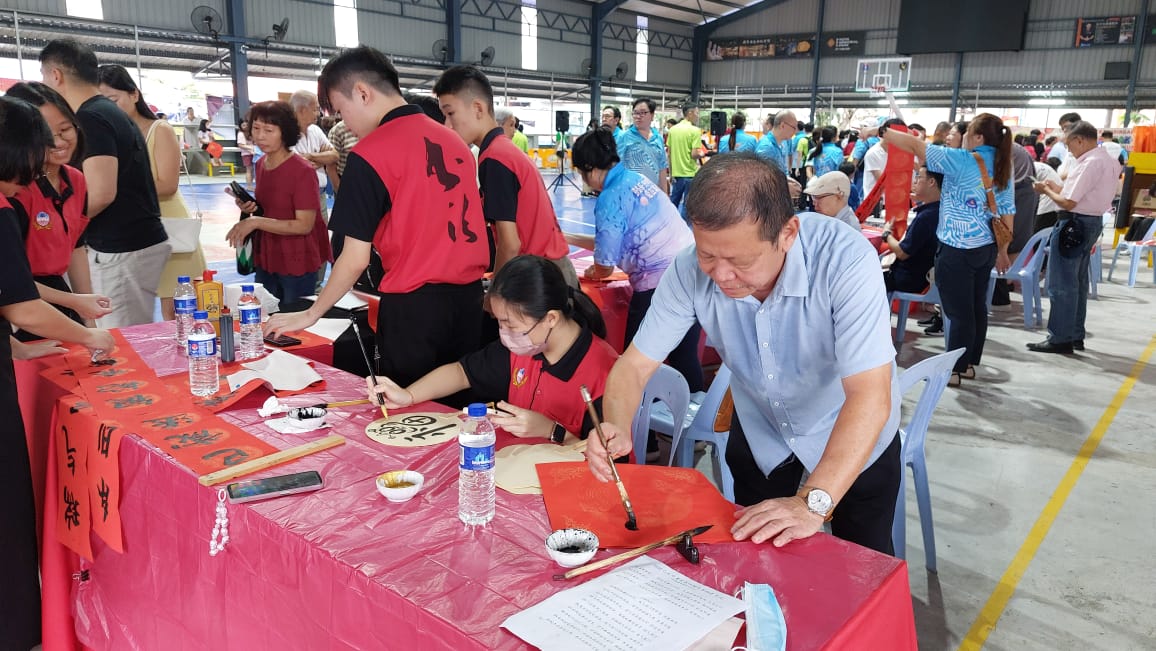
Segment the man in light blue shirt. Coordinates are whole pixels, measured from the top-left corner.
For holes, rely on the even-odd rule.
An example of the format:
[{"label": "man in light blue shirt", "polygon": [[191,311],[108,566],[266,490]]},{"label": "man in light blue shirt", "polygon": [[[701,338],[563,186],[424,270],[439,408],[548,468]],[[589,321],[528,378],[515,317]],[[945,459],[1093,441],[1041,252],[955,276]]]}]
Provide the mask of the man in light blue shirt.
[{"label": "man in light blue shirt", "polygon": [[661,135],[657,129],[652,128],[656,105],[653,100],[646,98],[635,99],[632,109],[632,127],[614,132],[619,157],[626,168],[643,175],[656,185],[665,193],[669,194],[669,163],[667,159],[665,144]]},{"label": "man in light blue shirt", "polygon": [[[717,158],[702,169],[689,190],[686,209],[694,228],[695,246],[679,254],[660,282],[648,313],[633,342],[611,371],[604,395],[604,429],[612,455],[619,456],[632,450],[629,426],[649,377],[697,319],[733,374],[731,385],[735,408],[726,458],[734,476],[736,501],[744,507],[732,531],[737,540],[773,541],[776,547],[814,534],[831,515],[834,535],[891,554],[890,532],[901,473],[897,432],[900,403],[888,308],[876,253],[863,236],[827,217],[812,214],[794,215],[784,175],[766,160],[744,152]],[[606,482],[611,477],[602,446],[592,435],[586,456],[594,476]],[[797,490],[804,470],[811,471],[806,487]]]},{"label": "man in light blue shirt", "polygon": [[[790,174],[791,164],[791,153],[788,148],[792,138],[797,132],[797,120],[792,111],[781,111],[772,118],[768,118],[764,123],[765,134],[760,138],[755,150],[756,154],[773,162],[786,174]],[[769,129],[765,128],[769,125]]]}]

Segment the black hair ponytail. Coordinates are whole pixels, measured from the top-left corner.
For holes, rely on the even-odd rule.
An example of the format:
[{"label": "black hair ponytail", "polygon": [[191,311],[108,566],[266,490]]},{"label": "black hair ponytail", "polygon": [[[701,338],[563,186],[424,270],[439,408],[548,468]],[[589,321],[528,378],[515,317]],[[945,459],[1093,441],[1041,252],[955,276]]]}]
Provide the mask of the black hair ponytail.
[{"label": "black hair ponytail", "polygon": [[605,338],[607,334],[606,326],[601,311],[589,296],[580,290],[568,286],[569,290],[570,312],[569,316],[581,325],[589,329],[595,335],[601,338]]}]

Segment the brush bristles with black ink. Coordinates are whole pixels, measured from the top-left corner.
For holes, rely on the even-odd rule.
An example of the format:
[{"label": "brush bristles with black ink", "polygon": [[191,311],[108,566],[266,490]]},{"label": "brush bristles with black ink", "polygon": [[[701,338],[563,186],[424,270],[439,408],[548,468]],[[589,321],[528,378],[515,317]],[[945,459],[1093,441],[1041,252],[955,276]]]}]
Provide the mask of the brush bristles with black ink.
[{"label": "brush bristles with black ink", "polygon": [[617,470],[613,456],[610,451],[599,418],[593,405],[591,395],[585,385],[580,385],[580,392],[599,439],[603,447],[624,508],[629,518],[624,525],[628,530],[637,531],[638,527],[636,517],[630,500]]}]

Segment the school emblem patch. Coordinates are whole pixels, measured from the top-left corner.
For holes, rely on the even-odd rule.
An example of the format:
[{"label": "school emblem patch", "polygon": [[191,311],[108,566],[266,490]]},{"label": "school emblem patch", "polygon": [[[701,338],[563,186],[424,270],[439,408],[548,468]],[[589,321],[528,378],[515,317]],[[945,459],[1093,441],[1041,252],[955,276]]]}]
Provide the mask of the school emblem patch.
[{"label": "school emblem patch", "polygon": [[38,229],[44,230],[50,228],[51,218],[47,212],[41,211],[36,215],[35,220]]},{"label": "school emblem patch", "polygon": [[513,379],[513,386],[520,387],[524,385],[526,381],[526,368],[519,368],[515,373]]}]

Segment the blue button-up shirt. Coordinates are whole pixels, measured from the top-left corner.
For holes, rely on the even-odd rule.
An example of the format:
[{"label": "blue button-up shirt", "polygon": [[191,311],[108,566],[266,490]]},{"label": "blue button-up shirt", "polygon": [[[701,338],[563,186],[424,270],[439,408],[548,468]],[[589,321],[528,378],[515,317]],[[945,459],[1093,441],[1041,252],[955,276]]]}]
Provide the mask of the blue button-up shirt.
[{"label": "blue button-up shirt", "polygon": [[[940,217],[937,236],[941,243],[960,249],[972,249],[994,243],[990,222],[993,217],[990,212],[980,170],[971,151],[927,144],[925,164],[928,170],[944,174],[940,205]],[[995,187],[996,205],[1001,215],[1015,213],[1014,184],[1008,183],[1005,187]],[[989,176],[994,176],[995,164],[995,150],[993,146],[982,145],[973,150],[984,159]]]},{"label": "blue button-up shirt", "polygon": [[[746,133],[744,130],[740,129],[735,131],[735,152],[754,151],[758,141],[755,137]],[[721,137],[719,141],[718,148],[719,153],[725,153],[731,151],[730,144],[730,133]]]},{"label": "blue button-up shirt", "polygon": [[788,141],[783,143],[779,143],[771,132],[768,132],[759,139],[755,151],[756,155],[771,161],[775,163],[778,167],[786,173],[789,173],[791,160]]},{"label": "blue button-up shirt", "polygon": [[595,206],[595,235],[594,262],[604,266],[618,266],[628,274],[634,292],[653,290],[675,256],[694,242],[689,227],[667,195],[645,177],[619,164],[609,170]]},{"label": "blue button-up shirt", "polygon": [[735,407],[757,465],[767,475],[793,452],[809,471],[814,469],[822,456],[845,398],[841,379],[888,364],[891,368],[891,407],[886,424],[875,435],[878,439],[865,468],[876,460],[893,439],[899,425],[900,403],[888,306],[876,251],[862,235],[824,215],[801,213],[799,235],[787,253],[784,267],[770,296],[762,302],[752,296],[730,299],[699,267],[694,246],[679,254],[660,282],[633,345],[650,360],[665,360],[697,318],[733,375],[731,386]]},{"label": "blue button-up shirt", "polygon": [[661,172],[669,167],[666,152],[665,144],[657,129],[651,127],[649,140],[643,138],[636,127],[632,125],[629,129],[617,132],[615,136],[617,152],[621,162],[629,169],[643,175],[653,183],[660,184]]}]

